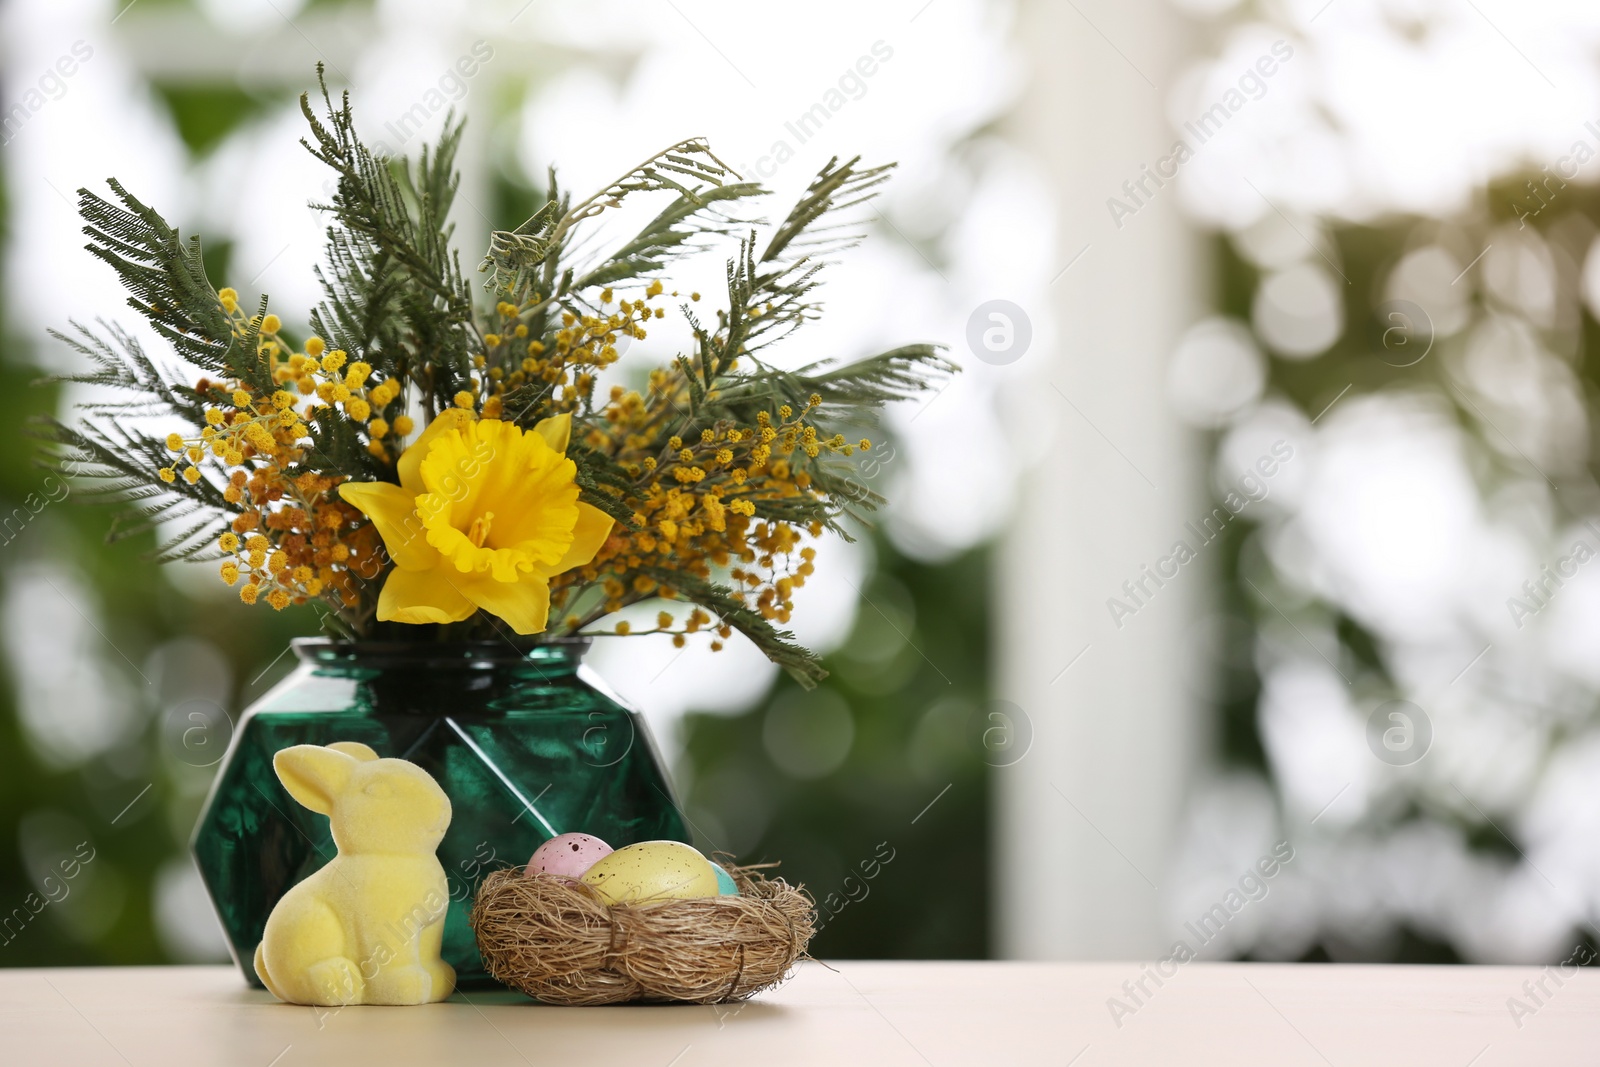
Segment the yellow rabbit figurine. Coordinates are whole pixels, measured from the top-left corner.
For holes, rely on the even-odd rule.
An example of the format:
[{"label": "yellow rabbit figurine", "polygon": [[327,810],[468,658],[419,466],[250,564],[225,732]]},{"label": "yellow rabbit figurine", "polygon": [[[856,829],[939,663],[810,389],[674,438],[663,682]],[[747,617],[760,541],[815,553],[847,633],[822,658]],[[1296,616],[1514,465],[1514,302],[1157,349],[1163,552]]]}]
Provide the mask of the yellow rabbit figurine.
[{"label": "yellow rabbit figurine", "polygon": [[338,854],[320,869],[289,890],[272,909],[254,959],[255,973],[279,1000],[308,1005],[419,1004],[443,1000],[453,992],[455,973],[439,954],[449,894],[445,873],[435,853],[453,815],[448,797],[428,773],[406,760],[379,757],[368,745],[342,741],[326,746],[298,745],[276,752],[273,763],[280,781],[295,800],[312,811],[328,815]]}]

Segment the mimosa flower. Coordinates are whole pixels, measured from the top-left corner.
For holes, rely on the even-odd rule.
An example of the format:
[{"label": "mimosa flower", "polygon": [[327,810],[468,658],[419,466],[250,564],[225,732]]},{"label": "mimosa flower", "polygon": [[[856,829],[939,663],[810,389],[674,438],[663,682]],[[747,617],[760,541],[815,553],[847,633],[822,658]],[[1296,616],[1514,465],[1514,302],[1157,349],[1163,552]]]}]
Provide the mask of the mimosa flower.
[{"label": "mimosa flower", "polygon": [[338,486],[341,497],[372,520],[394,564],[378,599],[377,619],[413,624],[458,622],[467,619],[479,608],[506,621],[520,635],[536,634],[546,629],[550,601],[549,578],[591,562],[610,534],[614,520],[579,498],[575,464],[565,456],[571,421],[569,414],[543,420],[531,432],[499,420],[477,419],[469,409],[457,408],[442,412],[397,460],[400,483],[346,482]]}]

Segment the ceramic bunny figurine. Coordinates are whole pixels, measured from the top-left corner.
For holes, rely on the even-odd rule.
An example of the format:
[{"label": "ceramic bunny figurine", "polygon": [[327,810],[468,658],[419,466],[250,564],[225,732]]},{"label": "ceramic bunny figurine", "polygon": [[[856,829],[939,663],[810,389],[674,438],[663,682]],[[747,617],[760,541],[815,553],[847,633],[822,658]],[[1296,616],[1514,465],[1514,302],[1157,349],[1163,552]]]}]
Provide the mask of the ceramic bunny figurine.
[{"label": "ceramic bunny figurine", "polygon": [[291,796],[309,810],[329,815],[338,855],[283,896],[270,913],[254,959],[255,973],[279,1000],[308,1005],[419,1004],[443,1000],[453,992],[455,974],[439,955],[449,893],[445,873],[435,854],[452,817],[450,801],[432,777],[416,765],[401,759],[381,758],[370,748],[357,742],[339,742],[328,746],[298,745],[276,752],[273,769]]}]

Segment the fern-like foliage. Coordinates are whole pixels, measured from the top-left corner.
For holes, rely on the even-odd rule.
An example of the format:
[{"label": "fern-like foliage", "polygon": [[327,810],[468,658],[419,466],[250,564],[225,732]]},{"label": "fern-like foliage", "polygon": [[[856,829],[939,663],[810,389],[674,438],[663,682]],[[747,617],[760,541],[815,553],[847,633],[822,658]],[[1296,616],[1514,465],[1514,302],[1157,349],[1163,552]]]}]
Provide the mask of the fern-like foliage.
[{"label": "fern-like foliage", "polygon": [[[765,193],[759,183],[724,181],[732,172],[713,154],[704,138],[692,138],[664,148],[574,207],[551,173],[544,207],[513,231],[496,231],[479,271],[489,273],[485,288],[512,304],[552,306],[572,303],[590,307],[587,291],[657,274],[678,256],[702,249],[698,237],[726,234],[741,221],[725,210],[735,202]],[[569,262],[571,237],[581,223],[623,203],[629,195],[671,191],[678,195],[632,238],[581,269]]]},{"label": "fern-like foliage", "polygon": [[[141,534],[163,523],[182,523],[182,530],[157,547],[152,556],[157,561],[215,558],[214,540],[229,515],[222,491],[209,480],[164,482],[157,473],[171,461],[165,440],[137,428],[144,418],[174,416],[196,422],[203,421],[194,390],[180,385],[152,361],[136,337],[119,328],[102,323],[100,333],[76,324],[76,334],[51,333],[89,363],[92,370],[54,380],[96,387],[99,391],[82,405],[84,416],[79,425],[69,425],[50,416],[32,421],[31,433],[49,444],[40,461],[60,476],[74,478],[75,492],[84,500],[118,504],[108,539],[114,541]],[[117,399],[107,399],[104,390],[116,390]]]},{"label": "fern-like foliage", "polygon": [[451,243],[454,228],[448,217],[460,183],[454,164],[463,126],[449,114],[438,145],[424,150],[415,164],[376,156],[357,138],[348,91],[335,104],[320,64],[316,70],[325,112],[320,118],[305,94],[300,103],[312,135],[301,143],[336,174],[336,189],[329,203],[312,205],[330,214],[326,263],[318,272],[326,298],[312,316],[312,327],[332,344],[372,366],[380,375],[410,382],[423,392],[429,414],[450,406],[450,398],[469,384],[472,352],[481,348],[469,287]]},{"label": "fern-like foliage", "polygon": [[[265,365],[257,355],[258,329],[241,335],[235,331],[205,273],[199,237],[185,239],[154,210],[139,201],[114,178],[107,181],[120,206],[84,189],[79,189],[79,211],[86,224],[83,231],[91,239],[87,250],[110,265],[130,293],[128,302],[178,354],[205,371],[263,388],[271,384]],[[257,319],[266,312],[266,302],[263,297]]]},{"label": "fern-like foliage", "polygon": [[[214,538],[229,516],[227,503],[213,479],[164,481],[158,473],[172,461],[166,442],[139,427],[150,418],[177,418],[190,425],[203,424],[203,396],[194,386],[161,369],[130,332],[101,323],[99,333],[75,322],[75,334],[53,334],[88,363],[89,370],[59,380],[95,387],[77,426],[49,418],[34,421],[32,432],[50,444],[42,462],[59,472],[74,474],[82,497],[120,503],[109,534],[111,541],[144,533],[160,524],[179,523],[179,530],[153,551],[156,561],[215,557]],[[177,355],[209,375],[265,390],[271,387],[270,369],[258,353],[260,324],[268,303],[262,298],[256,315],[241,327],[225,310],[205,271],[199,238],[187,238],[113,178],[107,182],[116,203],[81,188],[78,202],[90,253],[110,265],[130,294],[128,302]]]},{"label": "fern-like foliage", "polygon": [[[747,247],[740,269],[729,269],[730,305],[744,312],[737,322],[730,313],[726,349],[745,353],[775,342],[820,313],[820,306],[812,297],[817,274],[828,258],[856,245],[861,239],[860,220],[843,215],[851,209],[868,204],[892,171],[893,164],[867,168],[859,168],[860,156],[841,164],[836,157],[826,164],[769,239],[758,260],[749,259],[754,247]],[[751,309],[762,308],[760,318],[751,317]]]}]

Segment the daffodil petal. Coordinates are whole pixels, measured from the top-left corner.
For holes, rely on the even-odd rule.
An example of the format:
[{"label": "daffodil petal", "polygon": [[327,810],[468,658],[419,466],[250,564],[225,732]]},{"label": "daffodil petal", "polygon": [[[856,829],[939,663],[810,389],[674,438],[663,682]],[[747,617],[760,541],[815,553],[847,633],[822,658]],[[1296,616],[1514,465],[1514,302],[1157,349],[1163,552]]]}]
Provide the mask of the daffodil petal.
[{"label": "daffodil petal", "polygon": [[459,429],[474,419],[473,413],[462,408],[451,408],[439,414],[422,433],[413,444],[404,450],[396,464],[401,486],[408,490],[414,495],[426,492],[419,471],[420,465],[431,449],[436,439],[442,434]]},{"label": "daffodil petal", "polygon": [[389,573],[379,597],[377,615],[378,621],[392,621],[410,624],[445,623],[461,621],[471,616],[477,608],[452,581],[449,572],[444,569],[409,571],[396,568]]},{"label": "daffodil petal", "polygon": [[590,563],[610,535],[615,524],[612,518],[591,505],[579,501],[577,522],[574,529],[574,540],[561,559],[556,564],[536,569],[546,576],[553,576]]},{"label": "daffodil petal", "polygon": [[492,570],[499,581],[513,581],[517,575],[556,564],[570,548],[578,515],[579,490],[574,481],[575,466],[540,435],[497,420],[479,420],[456,433],[438,438],[418,470],[426,492],[416,499],[428,542],[463,573]]},{"label": "daffodil petal", "polygon": [[571,416],[569,412],[541,420],[532,430],[543,437],[554,451],[564,454],[569,444],[570,436]]},{"label": "daffodil petal", "polygon": [[399,486],[384,482],[345,482],[338,485],[340,496],[370,519],[384,542],[385,549],[398,568],[413,571],[432,568],[438,561],[438,551],[428,543],[422,517],[417,514],[414,494]]},{"label": "daffodil petal", "polygon": [[462,593],[476,606],[505,621],[520,635],[538,634],[546,628],[550,604],[549,586],[545,579],[537,575],[528,575],[517,581],[509,582],[495,580],[490,574],[476,573],[456,577]]}]

